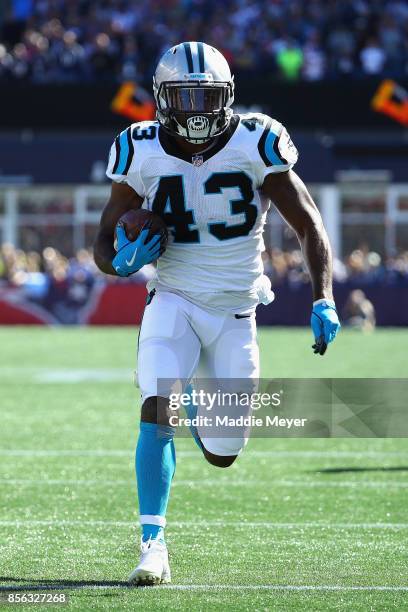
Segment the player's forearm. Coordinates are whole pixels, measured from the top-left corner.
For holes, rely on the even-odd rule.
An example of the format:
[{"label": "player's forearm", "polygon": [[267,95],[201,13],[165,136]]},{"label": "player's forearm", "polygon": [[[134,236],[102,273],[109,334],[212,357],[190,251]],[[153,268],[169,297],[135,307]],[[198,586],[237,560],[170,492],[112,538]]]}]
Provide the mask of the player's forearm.
[{"label": "player's forearm", "polygon": [[111,262],[115,255],[115,249],[114,251],[112,240],[103,235],[104,234],[99,233],[95,241],[94,246],[94,259],[96,264],[101,271],[107,274],[112,275],[117,275],[113,267]]},{"label": "player's forearm", "polygon": [[298,236],[309,272],[313,290],[313,301],[324,298],[329,299],[333,299],[332,284],[332,258],[330,245],[326,231],[320,218],[314,222],[310,222],[304,229],[302,235]]},{"label": "player's forearm", "polygon": [[304,183],[294,171],[278,174],[271,174],[266,178],[262,189],[265,195],[271,199],[284,218],[297,234],[309,272],[313,288],[313,296],[314,300],[325,298],[332,299],[332,263],[330,243],[319,212]]}]

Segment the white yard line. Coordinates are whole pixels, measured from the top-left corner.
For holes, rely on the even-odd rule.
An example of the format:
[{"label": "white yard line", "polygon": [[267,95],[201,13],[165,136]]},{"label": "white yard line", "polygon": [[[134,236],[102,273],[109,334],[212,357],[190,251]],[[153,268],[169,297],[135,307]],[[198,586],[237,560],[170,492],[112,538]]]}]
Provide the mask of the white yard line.
[{"label": "white yard line", "polygon": [[[335,481],[323,480],[327,477],[323,475],[321,480],[284,480],[286,479],[275,480],[272,478],[269,480],[235,480],[229,479],[199,480],[195,479],[187,480],[175,480],[172,485],[174,487],[197,487],[197,488],[226,486],[227,487],[257,487],[259,486],[268,487],[272,490],[277,487],[306,488],[408,488],[408,481],[386,480],[349,480]],[[66,479],[0,479],[0,485],[19,486],[75,486],[114,487],[129,487],[133,486],[133,480],[124,480],[118,479],[112,480],[90,479],[78,479],[74,480]]]},{"label": "white yard line", "polygon": [[[254,457],[292,457],[296,458],[300,457],[311,458],[357,458],[362,457],[366,458],[389,457],[408,457],[408,451],[383,451],[379,450],[367,451],[318,450],[261,450],[252,450],[249,448],[245,453],[245,457],[249,456]],[[125,450],[117,449],[68,449],[64,450],[54,449],[45,450],[29,449],[0,449],[0,456],[46,456],[59,456],[63,457],[68,456],[108,456],[133,457],[134,449]],[[184,450],[177,450],[177,457],[200,457],[200,449],[188,451]]]},{"label": "white yard line", "polygon": [[[277,486],[288,487],[315,488],[386,488],[408,488],[408,481],[391,481],[387,480],[379,481],[353,480],[347,481],[324,481],[323,479],[318,481],[278,480],[274,481],[273,478],[268,481],[259,481],[259,484],[271,487]],[[244,480],[242,486],[248,486],[247,482]]]},{"label": "white yard line", "polygon": [[67,383],[71,384],[89,382],[109,383],[114,382],[127,382],[131,383],[134,379],[134,370],[125,368],[34,368],[17,368],[5,367],[0,369],[0,378],[13,378],[14,376],[32,383],[43,384]]},{"label": "white yard line", "polygon": [[[382,585],[277,585],[262,584],[260,585],[214,584],[210,585],[198,584],[170,584],[157,587],[160,590],[189,591],[278,591],[301,592],[350,592],[354,591],[359,592],[408,592],[408,586]],[[70,585],[53,583],[49,585],[41,583],[41,585],[35,584],[21,584],[17,588],[15,584],[11,585],[0,585],[0,592],[16,591],[15,592],[35,590],[47,591],[48,590],[73,590],[130,590],[132,587],[126,584],[98,585],[76,584]],[[142,590],[153,592],[151,587],[146,587]],[[133,587],[135,591],[139,587]]]},{"label": "white yard line", "polygon": [[[175,528],[197,528],[219,526],[237,528],[248,528],[283,529],[319,529],[344,530],[372,529],[381,530],[397,529],[400,530],[408,529],[408,523],[352,523],[296,522],[240,521],[229,521],[227,517],[225,520],[183,521],[170,521],[170,525]],[[57,527],[72,526],[101,526],[126,527],[134,527],[138,526],[138,518],[132,521],[123,521],[88,519],[20,519],[0,520],[0,526],[28,527],[39,526],[53,526]]]},{"label": "white yard line", "polygon": [[87,450],[77,450],[73,449],[65,450],[52,450],[54,449],[47,450],[25,449],[0,449],[0,456],[4,456],[43,457],[49,457],[85,456],[93,456],[97,457],[102,456],[127,456],[131,457],[133,453],[133,450],[126,451],[124,450],[105,450],[101,449]]},{"label": "white yard line", "polygon": [[133,450],[126,451],[124,450],[100,450],[96,449],[92,450],[56,450],[52,449],[48,450],[24,449],[0,449],[0,456],[8,456],[15,457],[13,456],[32,457],[64,457],[71,456],[76,457],[93,456],[97,457],[104,456],[108,457],[112,456],[129,457],[133,457]]},{"label": "white yard line", "polygon": [[66,479],[0,479],[0,485],[7,485],[36,486],[38,485],[43,486],[98,486],[102,487],[107,486],[133,486],[133,480],[122,480],[118,479],[114,480],[88,479],[81,480],[81,479],[74,480]]},{"label": "white yard line", "polygon": [[171,590],[250,590],[256,591],[258,590],[275,591],[387,591],[396,592],[401,591],[403,592],[408,591],[408,586],[398,586],[376,585],[369,586],[329,585],[228,585],[224,584],[210,585],[173,585],[164,585],[160,588]]}]

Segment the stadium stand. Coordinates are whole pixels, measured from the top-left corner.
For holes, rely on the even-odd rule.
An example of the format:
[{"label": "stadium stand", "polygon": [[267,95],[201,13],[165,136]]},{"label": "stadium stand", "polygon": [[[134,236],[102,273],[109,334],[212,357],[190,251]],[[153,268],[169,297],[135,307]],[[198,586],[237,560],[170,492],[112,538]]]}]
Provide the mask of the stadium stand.
[{"label": "stadium stand", "polygon": [[163,50],[181,40],[204,40],[222,50],[235,71],[274,75],[289,81],[304,79],[310,81],[386,75],[395,78],[406,76],[408,69],[408,4],[401,0],[228,0],[221,3],[214,0],[72,0],[68,3],[57,0],[4,0],[0,12],[0,80],[29,81],[39,83],[95,81],[149,80],[158,57]]}]

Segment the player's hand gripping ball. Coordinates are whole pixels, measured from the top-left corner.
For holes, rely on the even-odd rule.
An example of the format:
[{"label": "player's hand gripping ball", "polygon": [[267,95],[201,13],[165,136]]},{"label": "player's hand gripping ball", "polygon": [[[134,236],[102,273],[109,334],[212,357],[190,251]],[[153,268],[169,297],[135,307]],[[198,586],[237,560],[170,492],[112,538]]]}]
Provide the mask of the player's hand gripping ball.
[{"label": "player's hand gripping ball", "polygon": [[336,310],[335,301],[328,299],[322,299],[314,303],[311,318],[311,326],[315,339],[315,343],[312,347],[315,354],[325,355],[328,344],[334,340],[341,327]]},{"label": "player's hand gripping ball", "polygon": [[126,277],[141,269],[145,265],[151,263],[159,258],[165,250],[168,237],[168,233],[167,228],[162,218],[156,214],[146,209],[129,210],[120,218],[115,229],[115,234],[114,247],[117,253],[112,262],[113,267],[119,276]]}]

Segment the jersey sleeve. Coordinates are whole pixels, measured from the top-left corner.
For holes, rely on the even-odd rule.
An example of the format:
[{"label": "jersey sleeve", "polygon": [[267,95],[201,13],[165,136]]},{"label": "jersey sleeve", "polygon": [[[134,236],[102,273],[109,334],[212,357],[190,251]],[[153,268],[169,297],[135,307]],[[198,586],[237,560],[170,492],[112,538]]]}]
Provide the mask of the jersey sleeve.
[{"label": "jersey sleeve", "polygon": [[279,122],[263,114],[262,118],[263,130],[257,144],[257,151],[255,155],[255,173],[259,182],[260,187],[268,174],[273,174],[287,171],[294,166],[298,158],[298,152],[289,135],[285,127]]},{"label": "jersey sleeve", "polygon": [[110,150],[109,159],[106,174],[108,178],[115,182],[127,184],[135,190],[137,194],[143,197],[145,196],[143,183],[141,178],[140,165],[136,156],[134,142],[132,136],[132,126],[119,134],[115,139]]}]

